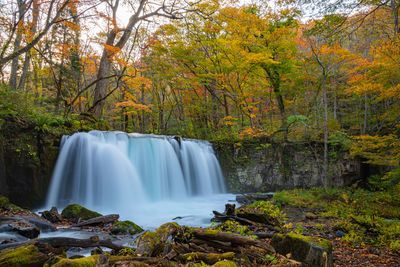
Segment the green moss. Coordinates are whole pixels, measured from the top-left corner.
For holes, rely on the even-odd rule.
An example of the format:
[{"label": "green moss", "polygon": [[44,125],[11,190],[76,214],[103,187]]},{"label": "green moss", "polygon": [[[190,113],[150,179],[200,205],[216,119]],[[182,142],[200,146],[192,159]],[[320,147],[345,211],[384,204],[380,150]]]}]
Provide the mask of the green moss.
[{"label": "green moss", "polygon": [[276,206],[272,202],[268,201],[258,201],[250,205],[244,206],[239,207],[236,211],[237,216],[251,220],[255,222],[277,226],[281,226],[284,224],[284,220],[286,220],[286,215]]},{"label": "green moss", "polygon": [[63,218],[70,219],[78,220],[79,218],[83,220],[86,220],[101,216],[103,216],[101,214],[90,210],[77,204],[71,204],[64,208],[64,209],[61,214]]},{"label": "green moss", "polygon": [[141,227],[132,222],[128,220],[124,221],[119,221],[115,223],[111,229],[111,233],[116,234],[129,234],[133,235],[144,231]]},{"label": "green moss", "polygon": [[12,210],[17,211],[24,211],[24,209],[10,202],[8,198],[5,197],[0,195],[0,209]]},{"label": "green moss", "polygon": [[292,232],[291,232],[286,235],[292,238],[296,238],[304,240],[304,241],[316,244],[317,246],[326,248],[330,250],[332,250],[332,242],[331,242],[328,240],[316,237],[308,236],[306,236]]},{"label": "green moss", "polygon": [[31,245],[7,249],[0,251],[0,266],[42,266],[44,262],[46,262],[49,257],[45,254],[40,252],[35,245],[31,244]]},{"label": "green moss", "polygon": [[235,262],[228,260],[222,260],[224,261],[219,261],[213,265],[211,266],[216,267],[237,267],[237,264]]},{"label": "green moss", "polygon": [[60,267],[64,266],[75,267],[95,267],[99,260],[99,255],[92,255],[94,256],[80,258],[78,259],[59,258],[59,261],[51,265],[53,267]]}]

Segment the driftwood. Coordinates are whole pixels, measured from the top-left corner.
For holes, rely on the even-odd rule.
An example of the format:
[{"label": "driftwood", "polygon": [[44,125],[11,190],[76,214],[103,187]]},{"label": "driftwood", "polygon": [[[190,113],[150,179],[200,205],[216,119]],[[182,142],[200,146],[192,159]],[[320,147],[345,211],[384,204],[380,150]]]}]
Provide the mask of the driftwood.
[{"label": "driftwood", "polygon": [[229,242],[234,246],[254,246],[265,249],[266,250],[272,253],[276,253],[273,247],[266,243],[266,242],[255,239],[237,234],[222,232],[198,229],[196,229],[192,232],[194,236],[200,239],[210,240],[216,241]]},{"label": "driftwood", "polygon": [[32,244],[36,243],[47,244],[55,248],[66,247],[80,247],[84,248],[93,247],[106,247],[111,249],[118,250],[122,249],[123,247],[116,244],[112,243],[112,241],[108,239],[104,240],[100,240],[98,236],[93,236],[87,239],[80,239],[64,237],[57,237],[43,238],[31,240],[24,242],[19,242],[11,243],[3,245],[0,245],[0,250],[13,247],[19,246],[25,244]]},{"label": "driftwood", "polygon": [[117,214],[112,214],[110,215],[100,216],[78,223],[72,226],[73,227],[79,227],[83,226],[94,225],[103,224],[112,223],[116,222],[119,218],[119,215]]},{"label": "driftwood", "polygon": [[212,253],[194,252],[190,252],[192,253],[181,254],[178,256],[181,261],[187,261],[196,260],[196,261],[200,260],[210,265],[214,264],[219,261],[224,260],[229,260],[233,259],[235,255],[233,252],[229,252],[221,254],[217,253]]}]

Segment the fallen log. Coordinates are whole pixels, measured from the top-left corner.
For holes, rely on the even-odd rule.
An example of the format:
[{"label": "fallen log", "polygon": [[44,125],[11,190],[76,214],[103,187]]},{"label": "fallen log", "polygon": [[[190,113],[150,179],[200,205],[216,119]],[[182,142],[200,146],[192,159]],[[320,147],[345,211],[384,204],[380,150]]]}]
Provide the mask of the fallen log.
[{"label": "fallen log", "polygon": [[44,243],[48,244],[53,247],[57,248],[58,247],[80,247],[84,248],[93,247],[106,247],[115,250],[119,250],[123,248],[124,247],[113,243],[110,239],[101,240],[98,236],[93,236],[87,239],[80,239],[64,237],[58,237],[44,238],[38,239],[36,240],[40,243]]},{"label": "fallen log", "polygon": [[229,233],[223,232],[219,232],[216,230],[208,230],[196,229],[192,232],[194,236],[200,239],[210,240],[210,239],[215,241],[230,242],[232,245],[237,246],[254,246],[262,248],[272,253],[275,253],[275,249],[271,246],[265,242],[250,237],[242,236],[238,234]]},{"label": "fallen log", "polygon": [[109,215],[106,215],[93,218],[76,224],[70,227],[79,227],[83,226],[94,225],[103,224],[112,223],[116,222],[119,218],[119,215],[117,214],[113,214]]}]

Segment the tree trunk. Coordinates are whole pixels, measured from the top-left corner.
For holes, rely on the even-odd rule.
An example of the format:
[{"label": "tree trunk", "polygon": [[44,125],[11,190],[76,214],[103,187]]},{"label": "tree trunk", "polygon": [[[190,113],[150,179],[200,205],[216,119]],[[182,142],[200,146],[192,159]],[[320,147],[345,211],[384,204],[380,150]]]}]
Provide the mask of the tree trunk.
[{"label": "tree trunk", "polygon": [[[16,56],[16,57],[12,59],[11,69],[9,85],[11,90],[16,90],[17,88],[17,75],[19,59],[19,56]],[[24,18],[23,18],[25,11],[25,5],[24,1],[20,0],[18,0],[18,15],[20,19],[20,24],[21,26],[24,22]],[[20,27],[17,27],[17,31],[16,38],[14,44],[14,52],[18,51],[20,48],[21,43],[22,39],[22,36]]]},{"label": "tree trunk", "polygon": [[326,187],[329,185],[328,176],[328,106],[327,99],[326,78],[326,74],[325,69],[323,69],[322,76],[323,97],[324,107],[324,150],[323,169],[324,187]]}]

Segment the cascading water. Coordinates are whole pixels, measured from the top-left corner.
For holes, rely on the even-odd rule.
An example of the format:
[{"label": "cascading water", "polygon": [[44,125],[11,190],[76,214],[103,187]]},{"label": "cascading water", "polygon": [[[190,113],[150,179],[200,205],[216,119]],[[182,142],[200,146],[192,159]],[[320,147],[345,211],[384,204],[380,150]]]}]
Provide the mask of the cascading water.
[{"label": "cascading water", "polygon": [[217,159],[210,143],[205,141],[177,139],[165,136],[130,134],[119,132],[110,132],[92,131],[88,133],[77,133],[71,136],[64,136],[62,140],[61,149],[53,175],[47,199],[47,206],[63,207],[72,203],[77,203],[97,211],[118,213],[123,217],[138,221],[145,225],[155,226],[165,220],[171,220],[173,216],[187,215],[189,211],[196,213],[205,213],[200,209],[205,209],[204,204],[211,201],[219,205],[227,200],[227,195],[221,196],[225,189],[222,173]]}]

